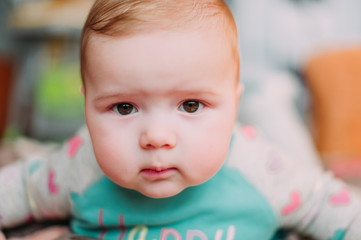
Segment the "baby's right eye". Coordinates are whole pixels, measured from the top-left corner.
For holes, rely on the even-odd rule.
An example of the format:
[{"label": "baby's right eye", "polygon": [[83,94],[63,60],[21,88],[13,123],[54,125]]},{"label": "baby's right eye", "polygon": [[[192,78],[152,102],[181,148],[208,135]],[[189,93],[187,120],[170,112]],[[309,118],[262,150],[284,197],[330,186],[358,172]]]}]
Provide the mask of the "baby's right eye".
[{"label": "baby's right eye", "polygon": [[115,112],[121,115],[127,115],[132,114],[138,111],[132,104],[124,102],[125,103],[119,103],[114,105],[112,109]]}]

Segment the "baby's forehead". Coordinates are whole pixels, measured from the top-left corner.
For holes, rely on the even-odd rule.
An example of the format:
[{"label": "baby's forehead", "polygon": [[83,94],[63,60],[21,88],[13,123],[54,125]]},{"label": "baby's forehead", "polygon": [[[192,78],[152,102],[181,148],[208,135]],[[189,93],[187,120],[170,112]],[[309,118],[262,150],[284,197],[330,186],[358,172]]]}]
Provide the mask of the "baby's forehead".
[{"label": "baby's forehead", "polygon": [[[85,56],[87,62],[94,57],[98,58],[102,55],[105,60],[107,58],[103,56],[108,56],[117,51],[120,55],[128,55],[131,51],[133,56],[137,56],[137,58],[160,55],[160,51],[166,51],[168,54],[168,63],[177,58],[175,53],[179,54],[178,49],[182,49],[192,55],[191,58],[195,58],[201,55],[219,52],[221,48],[225,56],[234,58],[238,51],[232,46],[229,34],[220,29],[210,28],[202,28],[198,29],[188,28],[185,29],[171,29],[167,30],[161,29],[154,29],[121,36],[110,36],[98,34],[93,34],[89,40],[87,53],[86,51]],[[204,45],[213,46],[205,51]],[[157,46],[162,46],[162,48],[157,48]],[[143,54],[143,52],[148,54],[148,56]]]},{"label": "baby's forehead", "polygon": [[232,14],[224,0],[159,0],[137,1],[105,0],[97,0],[89,14],[83,29],[81,44],[81,56],[82,68],[85,67],[86,59],[88,57],[87,48],[89,43],[100,36],[120,39],[124,37],[136,34],[141,34],[158,30],[171,31],[177,30],[182,31],[200,31],[219,30],[219,36],[224,38],[232,47],[236,54],[238,54],[238,45],[236,25]]},{"label": "baby's forehead", "polygon": [[[202,83],[209,87],[215,83],[214,78],[236,82],[238,78],[238,70],[237,61],[229,44],[224,44],[224,40],[217,31],[213,30],[207,31],[174,31],[154,31],[146,34],[142,33],[119,37],[112,37],[100,35],[94,36],[89,45],[87,56],[87,63],[83,69],[84,73],[83,77],[84,82],[91,85],[106,85],[103,79],[111,79],[115,82],[119,81],[124,82],[124,86],[138,88],[143,86],[140,80],[146,82],[150,81],[157,84],[153,92],[160,89],[158,81],[160,79],[169,79],[168,84],[175,83],[169,88],[174,89],[189,87],[197,87],[199,83],[198,79],[203,79]],[[167,84],[160,84],[165,87]]]}]

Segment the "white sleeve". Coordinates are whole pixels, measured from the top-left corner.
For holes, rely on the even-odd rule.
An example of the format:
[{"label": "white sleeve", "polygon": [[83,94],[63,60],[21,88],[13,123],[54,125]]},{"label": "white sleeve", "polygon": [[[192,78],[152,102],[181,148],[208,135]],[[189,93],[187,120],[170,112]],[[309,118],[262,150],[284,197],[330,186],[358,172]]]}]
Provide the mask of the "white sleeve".
[{"label": "white sleeve", "polygon": [[300,159],[292,159],[283,154],[274,147],[265,142],[260,135],[254,128],[247,126],[238,126],[235,131],[229,160],[229,164],[239,169],[249,182],[255,186],[264,196],[274,210],[275,214],[279,219],[282,225],[286,227],[293,227],[318,239],[361,239],[361,202],[358,196],[344,183],[336,178],[329,172],[325,172],[320,164],[314,163]]},{"label": "white sleeve", "polygon": [[[38,220],[49,219],[59,219],[68,217],[71,210],[71,204],[69,196],[71,189],[84,188],[84,180],[88,176],[79,176],[79,169],[83,167],[84,161],[91,159],[89,166],[95,163],[89,135],[87,130],[84,126],[78,133],[48,154],[29,158],[18,161],[10,165],[0,169],[0,227],[4,228],[16,226],[32,219]],[[94,174],[86,174],[89,176],[94,176]],[[87,171],[87,167],[86,169],[81,171]]]}]

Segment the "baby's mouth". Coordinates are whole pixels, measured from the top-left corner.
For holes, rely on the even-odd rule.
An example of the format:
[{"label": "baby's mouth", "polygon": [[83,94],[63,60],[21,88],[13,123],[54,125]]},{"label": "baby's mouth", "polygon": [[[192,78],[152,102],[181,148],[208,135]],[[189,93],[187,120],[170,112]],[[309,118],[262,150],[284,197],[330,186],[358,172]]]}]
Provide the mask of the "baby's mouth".
[{"label": "baby's mouth", "polygon": [[163,180],[168,178],[172,176],[177,170],[175,167],[164,168],[162,167],[151,167],[149,168],[145,168],[140,171],[141,175],[145,178],[149,180],[155,181],[156,180]]}]

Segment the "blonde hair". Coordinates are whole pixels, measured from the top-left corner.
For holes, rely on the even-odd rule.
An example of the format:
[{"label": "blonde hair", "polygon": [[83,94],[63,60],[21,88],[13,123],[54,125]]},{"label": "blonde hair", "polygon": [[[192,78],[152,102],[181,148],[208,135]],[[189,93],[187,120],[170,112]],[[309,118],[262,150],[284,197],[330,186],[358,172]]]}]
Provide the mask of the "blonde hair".
[{"label": "blonde hair", "polygon": [[237,68],[237,80],[239,73],[239,59],[237,33],[236,25],[232,13],[224,0],[96,0],[89,13],[82,32],[80,51],[81,51],[81,72],[84,84],[85,55],[88,44],[93,34],[98,34],[113,37],[120,37],[135,34],[139,32],[150,31],[157,29],[173,29],[189,27],[219,27],[223,29],[225,33],[230,35],[230,43],[234,52]]}]

